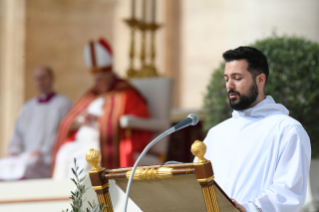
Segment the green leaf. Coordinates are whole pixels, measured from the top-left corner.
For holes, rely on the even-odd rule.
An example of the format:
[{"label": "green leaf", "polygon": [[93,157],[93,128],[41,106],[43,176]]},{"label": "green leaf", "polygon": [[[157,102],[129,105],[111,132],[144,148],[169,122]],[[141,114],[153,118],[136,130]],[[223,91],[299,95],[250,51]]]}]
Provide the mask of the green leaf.
[{"label": "green leaf", "polygon": [[80,179],[81,184],[86,178],[86,176],[84,176],[84,177]]},{"label": "green leaf", "polygon": [[88,203],[93,210],[93,207],[90,201],[88,201]]},{"label": "green leaf", "polygon": [[73,168],[71,169],[74,175],[77,176],[77,175],[74,169]]},{"label": "green leaf", "polygon": [[78,183],[74,180],[76,179],[72,178],[70,179],[76,184],[74,185],[78,186]]},{"label": "green leaf", "polygon": [[[79,180],[78,177],[83,171],[84,169],[81,170],[79,175],[77,173],[75,170],[78,170],[79,168],[76,163],[76,159],[74,157],[74,165],[75,169],[73,168],[72,167],[72,171],[76,179],[72,178],[71,179],[75,184],[76,185],[76,189],[73,193],[73,191],[71,191],[71,195],[70,199],[72,200],[72,203],[70,203],[72,209],[73,210],[69,212],[85,212],[83,211],[91,212],[91,210],[87,208],[85,209],[81,208],[83,207],[83,202],[87,201],[86,200],[86,198],[84,199],[82,199],[83,194],[88,190],[86,188],[85,190],[85,185],[82,184],[87,175],[86,175]],[[95,205],[94,201],[93,200],[93,205],[89,202],[88,202],[91,207],[94,211],[98,211],[96,210],[99,209],[99,207]],[[65,211],[67,212],[70,210],[68,209]],[[61,211],[64,212],[64,210]]]},{"label": "green leaf", "polygon": [[80,176],[84,170],[83,168],[78,175]]}]

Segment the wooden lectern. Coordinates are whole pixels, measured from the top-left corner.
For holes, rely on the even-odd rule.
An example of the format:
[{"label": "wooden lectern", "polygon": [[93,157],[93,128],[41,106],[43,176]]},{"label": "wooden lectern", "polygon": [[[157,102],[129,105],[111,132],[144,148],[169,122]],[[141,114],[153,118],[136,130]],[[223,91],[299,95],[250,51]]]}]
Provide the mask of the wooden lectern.
[{"label": "wooden lectern", "polygon": [[[168,164],[161,165],[141,166],[137,168],[133,178],[134,179],[129,197],[145,212],[195,212],[236,212],[240,211],[234,205],[229,198],[218,185],[214,180],[214,175],[211,162],[205,159],[206,145],[200,141],[195,141],[191,148],[191,152],[198,158],[198,163],[192,163]],[[130,177],[132,168],[123,168],[107,170],[98,165],[101,159],[100,151],[92,149],[86,155],[87,160],[93,167],[89,174],[93,188],[96,191],[100,205],[103,203],[109,205],[105,211],[109,212],[113,212],[113,207],[109,192],[109,180],[115,180],[117,185],[125,192],[129,176]]]}]

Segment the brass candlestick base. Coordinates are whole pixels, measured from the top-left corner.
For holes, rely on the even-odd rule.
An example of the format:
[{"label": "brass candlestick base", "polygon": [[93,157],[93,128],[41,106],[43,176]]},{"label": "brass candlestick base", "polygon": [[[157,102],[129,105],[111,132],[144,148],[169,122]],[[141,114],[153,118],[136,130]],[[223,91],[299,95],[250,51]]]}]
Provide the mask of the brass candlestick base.
[{"label": "brass candlestick base", "polygon": [[141,72],[141,77],[155,77],[159,76],[157,72],[157,71],[156,67],[152,64],[147,64],[143,66]]},{"label": "brass candlestick base", "polygon": [[162,25],[155,23],[151,23],[147,24],[147,29],[151,31],[155,31],[162,27]]},{"label": "brass candlestick base", "polygon": [[136,28],[138,26],[139,22],[138,20],[133,18],[134,19],[124,19],[124,23],[125,21],[129,27],[132,28]]},{"label": "brass candlestick base", "polygon": [[127,71],[126,75],[128,76],[126,77],[130,79],[135,78],[139,78],[139,74],[140,75],[138,70],[131,68],[130,67]]},{"label": "brass candlestick base", "polygon": [[150,64],[146,64],[140,69],[142,70],[128,69],[126,74],[129,79],[136,78],[142,78],[157,77],[159,76],[155,67]]}]

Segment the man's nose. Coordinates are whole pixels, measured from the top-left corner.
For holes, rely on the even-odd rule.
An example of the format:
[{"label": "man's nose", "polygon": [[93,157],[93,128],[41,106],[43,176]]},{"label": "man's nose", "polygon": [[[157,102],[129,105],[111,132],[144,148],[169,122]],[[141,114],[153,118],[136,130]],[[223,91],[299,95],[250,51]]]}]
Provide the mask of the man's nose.
[{"label": "man's nose", "polygon": [[230,78],[226,83],[226,87],[227,91],[231,90],[235,90],[235,86],[232,80]]}]

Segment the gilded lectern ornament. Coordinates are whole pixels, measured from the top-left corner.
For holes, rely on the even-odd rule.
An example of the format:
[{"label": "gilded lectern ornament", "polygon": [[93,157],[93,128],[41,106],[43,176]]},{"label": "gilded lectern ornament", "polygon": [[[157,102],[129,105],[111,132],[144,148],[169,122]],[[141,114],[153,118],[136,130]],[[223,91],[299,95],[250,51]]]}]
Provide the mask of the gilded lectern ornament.
[{"label": "gilded lectern ornament", "polygon": [[[173,168],[165,167],[161,167],[157,168],[139,168],[135,171],[133,179],[136,180],[152,179],[161,178],[168,178],[173,176],[172,172]],[[126,177],[129,179],[131,175],[132,171],[132,170],[128,171],[127,170]]]},{"label": "gilded lectern ornament", "polygon": [[98,150],[92,149],[91,149],[87,152],[86,157],[86,159],[89,164],[93,166],[92,170],[91,171],[91,172],[103,170],[105,168],[100,167],[99,164],[101,160],[101,154]]},{"label": "gilded lectern ornament", "polygon": [[194,156],[198,157],[197,165],[198,164],[203,164],[207,162],[207,160],[204,156],[206,152],[206,145],[202,142],[198,140],[197,140],[192,144],[191,149],[191,151]]}]

